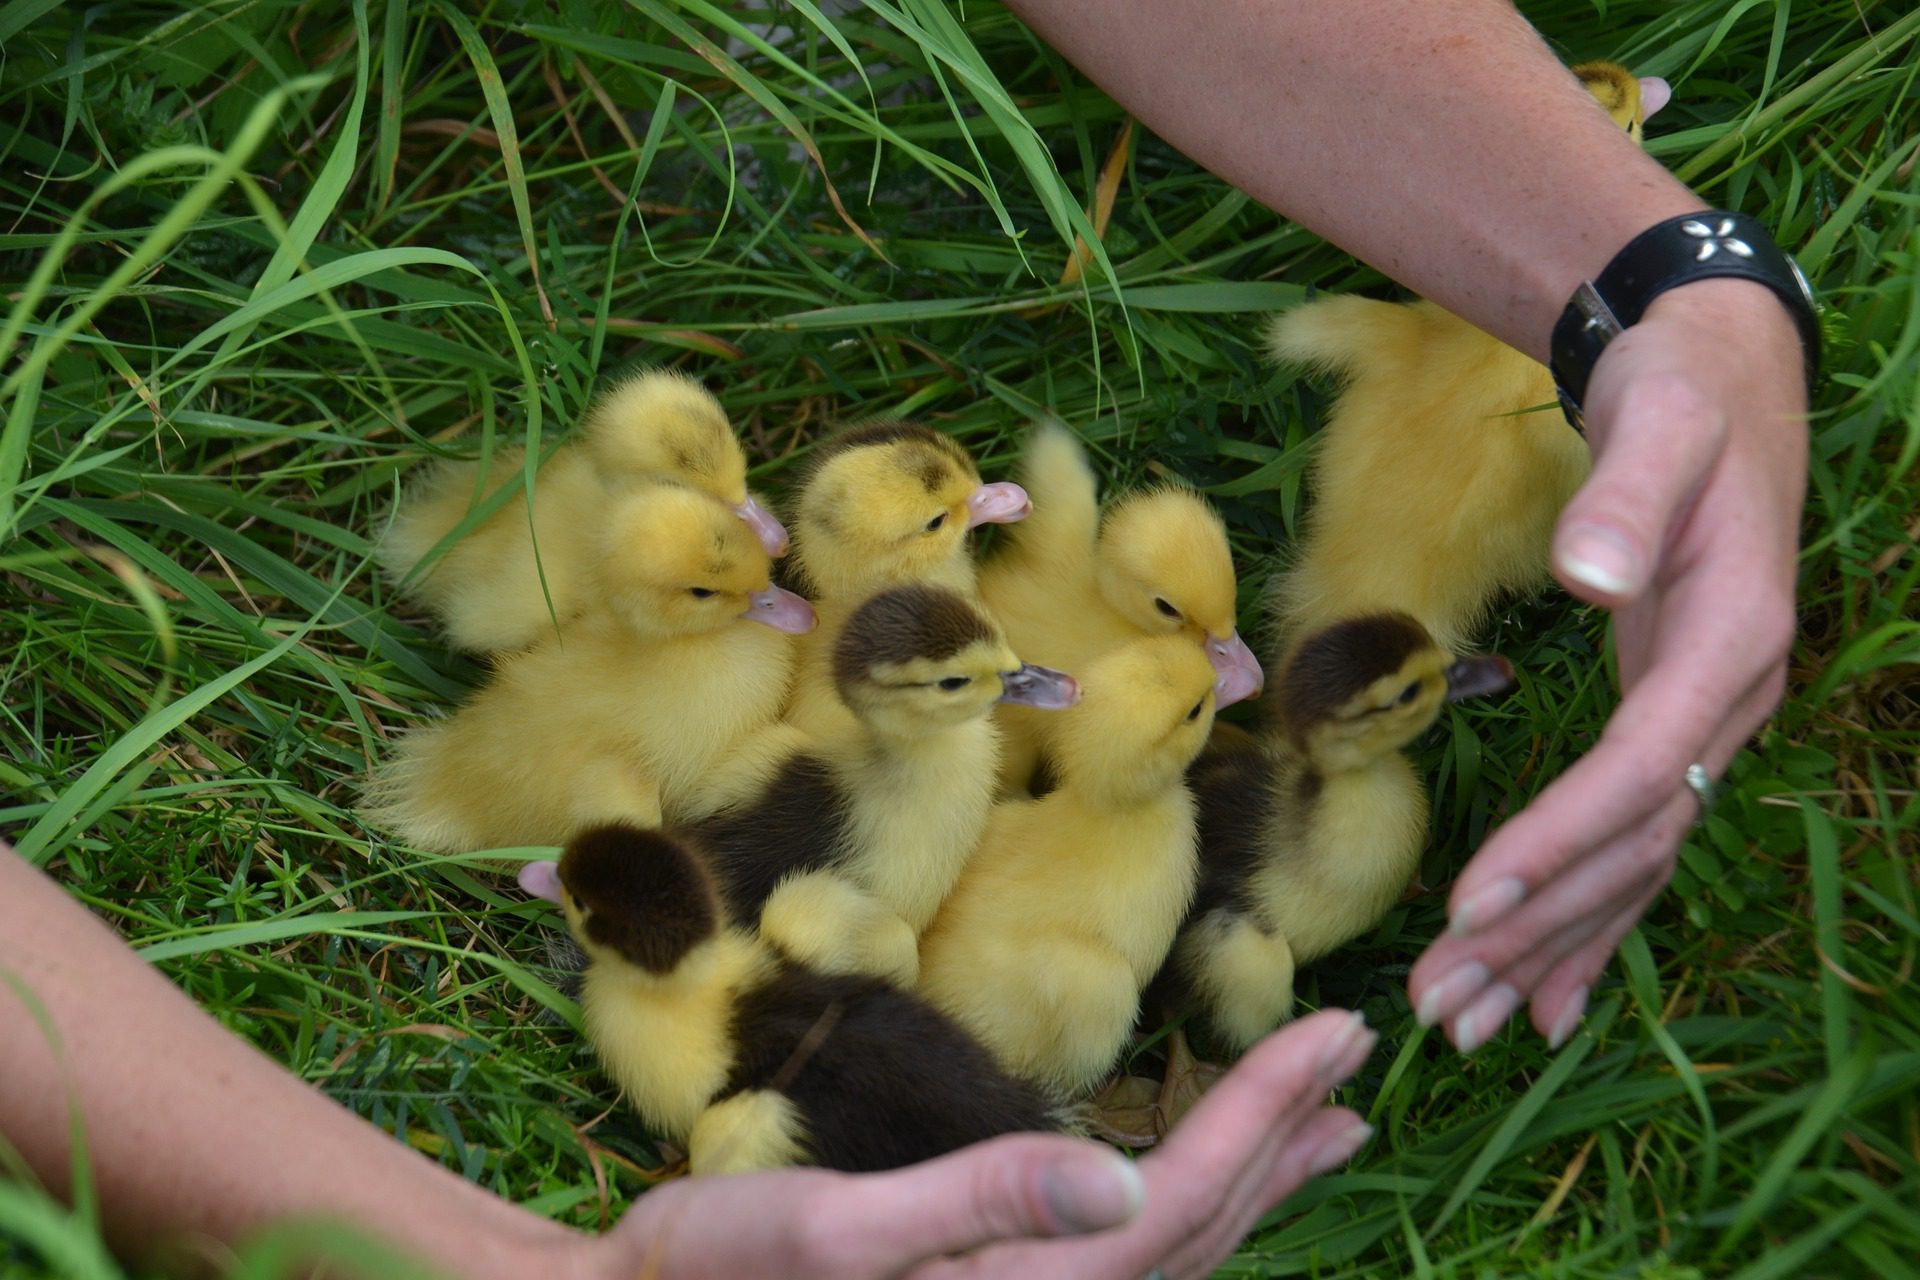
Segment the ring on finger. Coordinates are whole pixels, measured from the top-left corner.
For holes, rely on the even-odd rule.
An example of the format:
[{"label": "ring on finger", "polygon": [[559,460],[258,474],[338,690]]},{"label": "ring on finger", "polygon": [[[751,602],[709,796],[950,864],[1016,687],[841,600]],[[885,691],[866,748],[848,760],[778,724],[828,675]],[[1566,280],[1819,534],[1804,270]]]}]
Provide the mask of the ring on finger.
[{"label": "ring on finger", "polygon": [[1687,766],[1683,776],[1685,784],[1693,794],[1700,812],[1694,821],[1696,826],[1702,823],[1717,799],[1719,787],[1703,764],[1696,762]]}]

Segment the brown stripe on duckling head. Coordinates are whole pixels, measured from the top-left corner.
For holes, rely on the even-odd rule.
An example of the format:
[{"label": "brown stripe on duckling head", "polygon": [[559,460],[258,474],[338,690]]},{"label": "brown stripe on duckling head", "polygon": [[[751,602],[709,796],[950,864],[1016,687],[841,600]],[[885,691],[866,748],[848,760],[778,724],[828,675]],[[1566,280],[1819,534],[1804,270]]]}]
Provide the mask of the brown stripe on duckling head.
[{"label": "brown stripe on duckling head", "polygon": [[1346,619],[1314,631],[1301,640],[1284,662],[1278,684],[1278,713],[1285,728],[1294,735],[1333,716],[1372,683],[1399,670],[1411,655],[1434,647],[1435,642],[1422,624],[1408,614],[1391,612]]},{"label": "brown stripe on duckling head", "polygon": [[900,665],[919,659],[942,661],[977,643],[993,643],[998,637],[993,623],[978,609],[958,594],[942,588],[916,584],[883,590],[862,604],[846,622],[833,653],[833,679],[844,697],[848,689],[866,679],[875,668]]},{"label": "brown stripe on duckling head", "polygon": [[623,823],[610,823],[581,830],[569,842],[559,862],[559,876],[566,891],[585,913],[584,926],[589,941],[616,951],[634,965],[652,974],[669,974],[693,948],[713,935],[722,924],[716,894],[699,850],[685,839]]}]

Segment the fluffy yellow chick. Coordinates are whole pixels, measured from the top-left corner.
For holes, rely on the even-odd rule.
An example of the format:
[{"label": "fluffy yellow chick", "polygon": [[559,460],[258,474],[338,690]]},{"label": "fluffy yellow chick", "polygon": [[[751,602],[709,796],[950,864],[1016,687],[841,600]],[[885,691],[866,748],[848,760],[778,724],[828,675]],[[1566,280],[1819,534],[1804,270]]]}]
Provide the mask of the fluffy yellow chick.
[{"label": "fluffy yellow chick", "polygon": [[722,1174],[804,1163],[857,1172],[915,1164],[1005,1132],[1060,1129],[1061,1118],[1037,1090],[1005,1075],[973,1037],[919,999],[878,979],[826,975],[781,958],[770,945],[732,923],[717,895],[698,845],[685,837],[615,824],[580,832],[558,862],[528,863],[519,876],[528,892],[561,905],[570,931],[589,959],[580,992],[586,1030],[605,1068],[651,1128],[687,1148],[694,1174]]},{"label": "fluffy yellow chick", "polygon": [[1275,686],[1276,722],[1261,739],[1208,748],[1189,775],[1199,804],[1201,871],[1198,892],[1157,989],[1177,1003],[1196,1004],[1229,1047],[1244,1050],[1291,1014],[1295,966],[1324,954],[1375,925],[1402,893],[1417,867],[1427,834],[1425,790],[1400,749],[1431,725],[1446,702],[1504,689],[1513,672],[1503,658],[1452,658],[1412,617],[1388,612],[1345,620],[1306,634],[1283,661]]},{"label": "fluffy yellow chick", "polygon": [[1182,775],[1206,740],[1215,705],[1215,670],[1187,637],[1175,635],[1134,640],[1103,657],[1085,672],[1080,706],[1061,713],[1063,725],[1055,740],[1059,787],[1040,800],[1009,800],[995,807],[980,847],[922,940],[920,992],[985,1042],[1008,1071],[1069,1096],[1084,1093],[1108,1073],[1126,1043],[1144,985],[1161,966],[1192,896],[1196,874],[1195,809]]},{"label": "fluffy yellow chick", "polygon": [[773,721],[790,689],[794,635],[812,626],[812,609],[799,597],[770,585],[770,559],[748,526],[702,492],[659,483],[614,503],[595,560],[605,609],[583,616],[554,639],[503,660],[489,682],[448,720],[407,734],[371,788],[369,815],[418,847],[441,851],[560,842],[583,823],[617,818],[654,826],[697,788],[710,766],[741,736]]},{"label": "fluffy yellow chick", "polygon": [[[441,619],[453,646],[481,653],[525,648],[592,607],[597,577],[593,563],[610,502],[644,484],[667,479],[712,496],[736,513],[774,557],[784,553],[788,539],[782,526],[746,490],[746,460],[720,404],[696,380],[675,372],[650,371],[617,383],[590,408],[580,439],[564,444],[540,467],[535,485],[530,526],[524,503],[512,499],[452,546],[407,590]],[[522,449],[497,451],[484,479],[477,461],[438,465],[403,499],[378,547],[379,560],[393,579],[404,579],[453,532],[476,502],[494,488],[517,484],[526,457]]]},{"label": "fluffy yellow chick", "polygon": [[855,610],[839,636],[832,662],[836,689],[853,714],[854,732],[819,741],[780,725],[740,752],[750,758],[748,784],[727,777],[722,786],[753,792],[688,828],[710,852],[724,899],[735,918],[760,921],[761,932],[788,954],[822,971],[871,973],[911,987],[918,970],[917,942],[979,841],[992,806],[999,737],[989,714],[997,703],[1060,709],[1076,702],[1080,691],[1070,676],[1021,662],[988,615],[963,597],[943,588],[915,585],[885,589]]},{"label": "fluffy yellow chick", "polygon": [[854,608],[880,588],[913,582],[945,587],[971,597],[976,587],[967,533],[982,523],[1011,523],[1025,518],[1031,508],[1024,490],[1012,483],[985,484],[966,450],[945,434],[911,422],[877,422],[848,430],[823,444],[801,483],[796,504],[794,563],[820,617],[820,628],[803,643],[794,701],[786,718],[806,731],[831,736],[849,731],[848,716],[834,689],[830,660],[842,626]]},{"label": "fluffy yellow chick", "polygon": [[[1495,599],[1546,585],[1554,523],[1591,466],[1587,443],[1564,422],[1547,368],[1431,302],[1389,303],[1342,295],[1314,301],[1277,317],[1267,333],[1273,359],[1337,372],[1345,386],[1322,431],[1310,477],[1313,496],[1297,558],[1277,582],[1273,614],[1284,636],[1336,619],[1379,610],[1402,610],[1419,620],[1448,652],[1462,653]],[[1644,114],[1666,102],[1664,82],[1639,81],[1613,63],[1591,63],[1573,70],[1621,126],[1638,138]]]},{"label": "fluffy yellow chick", "polygon": [[[1078,438],[1062,426],[1037,428],[1022,461],[1021,481],[1034,502],[1034,515],[1007,534],[979,573],[980,597],[1000,620],[1016,650],[1032,660],[1075,672],[1129,640],[1151,635],[1182,634],[1203,650],[1217,672],[1216,693],[1220,708],[1258,693],[1264,681],[1260,665],[1236,629],[1236,579],[1224,526],[1197,492],[1167,484],[1122,497],[1100,518],[1095,477]],[[997,714],[1007,737],[1000,778],[1004,789],[1014,793],[1028,785],[1059,722],[1010,706]]]}]

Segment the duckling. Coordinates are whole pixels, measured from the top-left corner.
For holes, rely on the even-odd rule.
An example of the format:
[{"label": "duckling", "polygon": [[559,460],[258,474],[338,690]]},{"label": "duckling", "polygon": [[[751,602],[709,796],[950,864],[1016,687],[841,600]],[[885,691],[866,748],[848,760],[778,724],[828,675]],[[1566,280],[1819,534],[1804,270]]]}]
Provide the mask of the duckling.
[{"label": "duckling", "polygon": [[721,1174],[805,1163],[853,1172],[888,1169],[919,1162],[1006,1132],[1063,1129],[1063,1118],[1036,1089],[1004,1074],[978,1042],[923,1001],[878,979],[824,974],[792,961],[728,918],[697,843],[682,835],[612,824],[579,832],[557,862],[526,863],[519,880],[530,893],[561,905],[570,931],[589,958],[580,991],[587,1033],[607,1070],[649,1126],[686,1147],[694,1174]]},{"label": "duckling", "polygon": [[[531,522],[520,504],[511,501],[447,550],[408,590],[443,621],[450,644],[476,653],[523,649],[593,605],[595,576],[591,560],[610,499],[656,480],[670,479],[716,498],[743,520],[772,557],[784,554],[788,540],[783,526],[746,490],[746,460],[720,405],[695,379],[656,369],[617,383],[589,409],[580,439],[562,445],[537,472]],[[379,545],[378,557],[392,578],[403,581],[465,518],[489,477],[512,484],[524,465],[524,449],[497,451],[485,477],[476,461],[442,464],[403,500]]]},{"label": "duckling", "polygon": [[[1321,298],[1277,317],[1266,334],[1273,359],[1340,373],[1346,384],[1320,436],[1311,474],[1313,496],[1298,557],[1278,579],[1273,614],[1283,637],[1344,616],[1398,609],[1416,617],[1448,652],[1463,653],[1496,598],[1537,589],[1548,582],[1551,539],[1559,514],[1591,469],[1589,447],[1563,420],[1547,368],[1431,302],[1391,303],[1350,296]],[[1588,63],[1573,71],[1623,128],[1639,139],[1644,117],[1668,99],[1665,82],[1637,80],[1614,63]]]},{"label": "duckling", "polygon": [[[918,970],[917,942],[980,839],[992,807],[998,735],[989,714],[997,703],[1061,709],[1078,701],[1079,688],[1069,675],[1021,662],[990,617],[955,591],[912,584],[883,590],[853,611],[832,655],[835,686],[856,720],[857,731],[838,739],[816,740],[781,724],[747,746],[747,774],[764,781],[755,793],[688,827],[709,851],[723,897],[735,918],[760,921],[761,932],[797,959],[828,972],[869,972],[911,987]],[[742,791],[723,766],[714,786]]]},{"label": "duckling", "polygon": [[618,500],[609,509],[595,561],[604,609],[578,617],[554,639],[503,659],[485,687],[449,720],[408,734],[370,788],[368,815],[421,848],[442,851],[560,842],[582,823],[617,818],[653,826],[698,788],[709,767],[741,736],[774,721],[790,689],[794,636],[812,626],[812,609],[800,597],[770,585],[770,558],[749,527],[704,493],[662,482]]},{"label": "duckling", "polygon": [[1412,616],[1380,612],[1319,627],[1298,641],[1280,667],[1275,724],[1252,745],[1211,746],[1189,774],[1199,805],[1201,871],[1198,892],[1155,991],[1177,1004],[1196,1004],[1229,1047],[1242,1051],[1291,1015],[1295,966],[1313,960],[1372,927],[1398,899],[1415,872],[1426,837],[1427,798],[1423,786],[1400,749],[1431,725],[1446,702],[1498,691],[1512,680],[1511,665],[1499,657],[1452,658]]},{"label": "duckling", "polygon": [[[1125,496],[1100,517],[1095,477],[1079,439],[1063,426],[1045,425],[1034,431],[1022,463],[1021,481],[1035,500],[1035,515],[1009,533],[979,572],[980,594],[1022,656],[1068,670],[1083,670],[1090,661],[1128,641],[1146,635],[1181,633],[1205,652],[1217,673],[1217,705],[1223,707],[1258,693],[1265,680],[1259,663],[1236,629],[1236,577],[1222,521],[1196,492],[1179,485],[1164,485]],[[1028,785],[1058,723],[1009,706],[996,713],[1008,738],[1002,757],[1002,788],[1013,793]]]},{"label": "duckling", "polygon": [[794,701],[787,711],[787,720],[809,732],[838,736],[851,730],[847,710],[839,701],[831,676],[832,655],[842,626],[855,607],[882,587],[915,582],[948,588],[971,598],[975,593],[975,569],[967,546],[969,531],[983,523],[1013,523],[1026,517],[1032,508],[1022,487],[1011,483],[983,484],[974,463],[959,442],[924,425],[884,420],[853,428],[824,443],[801,483],[796,506],[795,569],[821,618],[818,630],[803,643]]},{"label": "duckling", "polygon": [[1134,639],[1099,659],[1085,672],[1081,705],[1064,713],[1055,744],[1059,786],[1043,798],[1007,800],[996,805],[979,848],[922,940],[919,992],[986,1042],[1006,1070],[1069,1097],[1086,1092],[1108,1072],[1126,1043],[1143,987],[1162,964],[1192,897],[1197,869],[1194,803],[1182,775],[1205,743],[1216,704],[1216,673],[1200,649],[1181,634]]}]

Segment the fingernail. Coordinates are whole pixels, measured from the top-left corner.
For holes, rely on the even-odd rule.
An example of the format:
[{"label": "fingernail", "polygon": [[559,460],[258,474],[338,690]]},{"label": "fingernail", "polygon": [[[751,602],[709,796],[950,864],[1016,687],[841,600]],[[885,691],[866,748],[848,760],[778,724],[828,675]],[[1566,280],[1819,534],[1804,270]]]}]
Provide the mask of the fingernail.
[{"label": "fingernail", "polygon": [[1308,1160],[1308,1169],[1315,1176],[1325,1173],[1350,1159],[1373,1134],[1373,1126],[1360,1122],[1341,1132],[1321,1145]]},{"label": "fingernail", "polygon": [[1483,1044],[1510,1019],[1522,1001],[1517,989],[1500,982],[1490,988],[1470,1005],[1454,1022],[1454,1040],[1459,1052],[1470,1054]]},{"label": "fingernail", "polygon": [[1583,1018],[1589,995],[1589,988],[1584,984],[1575,989],[1552,1029],[1548,1039],[1549,1047],[1557,1051],[1567,1043]]},{"label": "fingernail", "polygon": [[1417,1021],[1421,1027],[1431,1027],[1438,1023],[1446,1010],[1470,998],[1490,981],[1491,974],[1487,966],[1477,961],[1467,961],[1458,966],[1432,985],[1420,1001],[1416,1014]]},{"label": "fingernail", "polygon": [[1453,914],[1449,928],[1457,936],[1467,936],[1507,914],[1525,898],[1527,890],[1525,883],[1516,877],[1503,877],[1492,882],[1467,898]]},{"label": "fingernail", "polygon": [[1596,591],[1612,595],[1627,595],[1638,591],[1643,584],[1645,569],[1641,553],[1623,534],[1605,525],[1585,524],[1573,527],[1562,537],[1558,557],[1559,565],[1566,575]]},{"label": "fingernail", "polygon": [[1145,1202],[1144,1178],[1133,1162],[1116,1154],[1091,1152],[1057,1162],[1041,1172],[1041,1191],[1064,1233],[1077,1235],[1119,1227],[1138,1216]]},{"label": "fingernail", "polygon": [[1316,1077],[1320,1082],[1329,1086],[1344,1078],[1351,1068],[1344,1069],[1359,1043],[1372,1038],[1362,1013],[1356,1011],[1348,1014],[1345,1025],[1329,1035],[1316,1063]]}]

